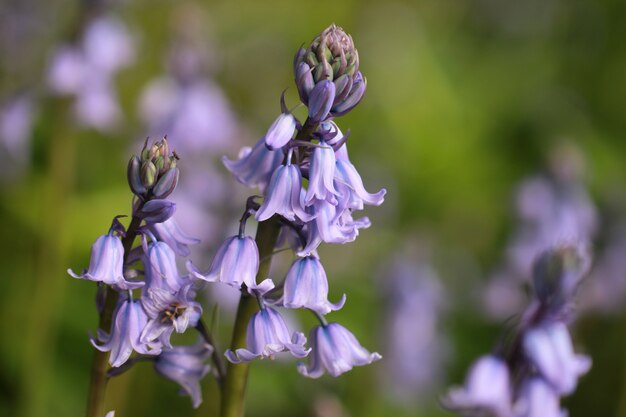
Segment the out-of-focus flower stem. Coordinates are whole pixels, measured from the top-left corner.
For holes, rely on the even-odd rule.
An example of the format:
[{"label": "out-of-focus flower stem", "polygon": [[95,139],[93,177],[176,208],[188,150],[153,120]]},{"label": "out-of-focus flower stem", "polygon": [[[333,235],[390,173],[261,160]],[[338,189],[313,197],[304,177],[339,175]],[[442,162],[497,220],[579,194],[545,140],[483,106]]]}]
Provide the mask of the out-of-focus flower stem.
[{"label": "out-of-focus flower stem", "polygon": [[[221,392],[221,417],[244,417],[245,394],[250,363],[243,362],[238,364],[229,363]],[[281,224],[276,215],[266,221],[259,223],[255,239],[259,252],[260,263],[257,278],[257,283],[268,277],[272,256],[277,240]],[[258,310],[258,304],[255,297],[250,296],[246,291],[242,291],[234,325],[230,348],[234,351],[246,345],[246,337],[247,325],[251,318]],[[318,125],[307,120],[294,140],[307,141]]]},{"label": "out-of-focus flower stem", "polygon": [[[107,373],[109,367],[107,360],[108,353],[99,351],[94,349],[94,355],[92,365],[86,417],[100,417],[105,415],[105,399],[106,387],[109,377]],[[109,289],[106,294],[104,305],[99,320],[99,328],[107,332],[110,331],[112,316],[118,301],[118,292]],[[142,219],[134,215],[122,241],[124,249],[124,265],[126,265],[127,259],[137,234],[137,230],[141,223]],[[145,202],[140,202],[136,210],[138,212]]]}]

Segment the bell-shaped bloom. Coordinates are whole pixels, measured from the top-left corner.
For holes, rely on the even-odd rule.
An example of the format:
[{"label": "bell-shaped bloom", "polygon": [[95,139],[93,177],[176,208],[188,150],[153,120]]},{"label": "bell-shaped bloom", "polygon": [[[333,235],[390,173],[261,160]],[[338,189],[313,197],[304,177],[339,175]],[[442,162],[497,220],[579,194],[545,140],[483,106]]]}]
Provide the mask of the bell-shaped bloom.
[{"label": "bell-shaped bloom", "polygon": [[313,217],[304,210],[301,197],[302,179],[298,166],[290,164],[288,165],[282,165],[277,168],[272,176],[266,193],[265,200],[257,212],[255,217],[259,221],[265,221],[275,214],[279,214],[291,221],[295,221],[296,217],[305,222],[309,221]]},{"label": "bell-shaped bloom", "polygon": [[319,146],[316,147],[312,153],[309,172],[309,183],[305,198],[305,205],[309,205],[316,200],[327,200],[332,204],[336,204],[336,200],[335,196],[337,193],[334,186],[335,164],[336,164],[334,150],[323,141],[320,141]]},{"label": "bell-shaped bloom", "polygon": [[145,282],[132,282],[125,280],[123,273],[123,267],[124,249],[121,240],[111,232],[109,234],[98,237],[92,247],[89,269],[79,274],[74,273],[72,269],[66,270],[72,277],[80,279],[86,279],[91,281],[102,282],[109,285],[113,285],[122,290],[130,290],[142,287]]},{"label": "bell-shaped bloom", "polygon": [[189,255],[190,253],[189,245],[194,245],[200,243],[200,239],[195,238],[183,231],[174,218],[170,218],[164,222],[152,224],[149,226],[149,230],[153,233],[158,240],[164,242],[179,256],[184,257]]},{"label": "bell-shaped bloom", "polygon": [[302,363],[298,364],[298,370],[302,375],[312,378],[318,378],[327,372],[334,377],[336,377],[350,370],[355,366],[360,366],[367,365],[382,358],[377,352],[371,353],[360,345],[358,341],[352,333],[344,327],[337,323],[331,323],[324,326],[319,326],[312,329],[310,335],[312,350],[312,355],[308,366]]},{"label": "bell-shaped bloom", "polygon": [[154,369],[161,375],[179,384],[182,388],[191,398],[194,408],[198,408],[202,402],[202,393],[199,381],[210,371],[210,367],[206,362],[213,352],[213,348],[209,345],[203,342],[199,342],[194,345],[188,346],[176,346],[170,349],[164,349],[154,362]]},{"label": "bell-shaped bloom", "polygon": [[291,140],[296,129],[296,119],[291,113],[282,113],[272,124],[265,136],[265,143],[268,149],[275,150],[282,148]]},{"label": "bell-shaped bloom", "polygon": [[532,378],[524,383],[519,398],[516,403],[516,407],[519,417],[567,417],[568,413],[560,407],[560,397],[549,384],[540,378]]},{"label": "bell-shaped bloom", "polygon": [[270,307],[264,307],[253,316],[248,324],[247,333],[247,348],[242,348],[238,349],[234,352],[230,349],[225,352],[225,355],[230,362],[235,363],[248,362],[254,359],[267,357],[272,358],[277,354],[281,352],[288,351],[294,356],[298,358],[304,358],[311,350],[305,348],[306,338],[302,332],[294,332],[291,336],[282,316],[277,311]]},{"label": "bell-shaped bloom", "polygon": [[161,223],[169,219],[174,213],[176,209],[176,205],[174,202],[164,199],[155,199],[147,202],[140,210],[139,214],[147,224]]},{"label": "bell-shaped bloom", "polygon": [[110,352],[109,362],[112,367],[118,367],[126,362],[134,350],[139,353],[147,355],[156,355],[161,352],[160,343],[147,343],[140,340],[141,333],[148,321],[148,317],[139,300],[135,300],[121,299],[113,315],[113,320],[110,334],[108,334],[101,329],[98,329],[98,338],[103,344],[92,338],[91,343],[97,349],[103,352]]},{"label": "bell-shaped bloom", "polygon": [[352,163],[348,159],[337,159],[336,163],[335,178],[336,184],[339,186],[343,185],[339,191],[343,194],[340,198],[350,201],[349,208],[361,210],[363,207],[363,203],[370,205],[379,206],[384,202],[384,197],[386,193],[386,189],[382,189],[374,194],[370,193],[365,189],[360,175]]},{"label": "bell-shaped bloom", "polygon": [[318,82],[310,93],[308,102],[309,118],[313,122],[318,123],[326,119],[333,104],[335,97],[336,88],[334,83],[329,80],[324,80],[319,82]]},{"label": "bell-shaped bloom", "polygon": [[513,417],[512,400],[509,371],[505,362],[499,358],[489,355],[480,358],[473,364],[465,381],[465,386],[452,388],[442,400],[443,407],[463,415],[481,415],[499,417]]},{"label": "bell-shaped bloom", "polygon": [[263,191],[266,187],[274,171],[280,166],[284,158],[283,152],[280,150],[273,151],[268,149],[265,144],[265,138],[261,138],[254,146],[253,148],[247,147],[242,148],[236,161],[232,161],[225,157],[222,160],[225,166],[235,177],[240,182],[250,187],[258,187]]},{"label": "bell-shaped bloom", "polygon": [[337,304],[333,304],[328,301],[328,282],[326,274],[322,265],[318,258],[313,256],[307,256],[294,262],[287,273],[284,284],[283,306],[287,308],[307,308],[317,312],[322,315],[328,314],[331,311],[339,310],[344,305],[346,298],[345,294]]},{"label": "bell-shaped bloom", "polygon": [[145,275],[148,288],[158,288],[173,292],[177,291],[189,281],[179,275],[174,252],[166,242],[158,241],[150,244],[148,250],[147,255],[144,259]]},{"label": "bell-shaped bloom", "polygon": [[588,356],[575,354],[573,350],[572,342],[567,328],[564,323],[557,322],[528,330],[523,337],[523,345],[525,353],[540,373],[550,384],[558,394],[565,395],[571,394],[576,388],[578,378],[589,370],[591,366],[591,360]]},{"label": "bell-shaped bloom", "polygon": [[259,267],[259,255],[256,243],[252,238],[248,236],[243,237],[235,235],[225,240],[218,250],[214,258],[208,271],[205,273],[200,272],[189,260],[187,263],[187,268],[192,275],[200,279],[210,282],[220,282],[238,288],[245,284],[249,291],[255,290],[264,293],[275,287],[273,283],[269,278],[257,285],[256,281],[256,277]]},{"label": "bell-shaped bloom", "polygon": [[195,302],[193,298],[194,293],[190,283],[175,293],[159,288],[149,288],[142,297],[142,304],[147,314],[149,319],[140,336],[142,342],[153,342],[157,340],[167,347],[171,348],[170,338],[173,332],[181,333],[185,332],[187,328],[196,326],[202,313],[202,308],[199,303]]}]

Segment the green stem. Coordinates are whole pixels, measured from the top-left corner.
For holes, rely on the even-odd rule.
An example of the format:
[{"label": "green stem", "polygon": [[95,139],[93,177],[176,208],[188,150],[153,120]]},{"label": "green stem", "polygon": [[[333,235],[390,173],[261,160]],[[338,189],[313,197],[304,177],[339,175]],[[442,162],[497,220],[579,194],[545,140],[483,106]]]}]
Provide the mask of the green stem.
[{"label": "green stem", "polygon": [[[244,406],[245,394],[250,364],[245,362],[238,364],[229,363],[221,392],[221,417],[244,417]],[[275,216],[266,221],[259,223],[255,239],[259,252],[260,263],[257,278],[257,282],[267,278],[271,264],[272,257],[281,225],[279,218]],[[242,291],[235,321],[230,347],[233,351],[246,345],[247,325],[251,318],[258,310],[258,304],[255,297],[250,296],[247,292]],[[307,141],[318,125],[310,122],[308,118],[296,137],[296,141]]]},{"label": "green stem", "polygon": [[[109,378],[107,374],[108,368],[107,357],[108,353],[95,350],[92,365],[86,417],[101,417],[105,415],[105,396],[107,383]],[[99,328],[106,332],[110,332],[113,313],[116,307],[119,296],[117,292],[109,288],[107,291],[103,308],[99,320]],[[126,232],[126,236],[122,240],[124,251],[124,266],[127,262],[127,259],[137,234],[137,230],[141,223],[141,218],[134,216]],[[136,211],[140,210],[143,203],[140,204]]]}]

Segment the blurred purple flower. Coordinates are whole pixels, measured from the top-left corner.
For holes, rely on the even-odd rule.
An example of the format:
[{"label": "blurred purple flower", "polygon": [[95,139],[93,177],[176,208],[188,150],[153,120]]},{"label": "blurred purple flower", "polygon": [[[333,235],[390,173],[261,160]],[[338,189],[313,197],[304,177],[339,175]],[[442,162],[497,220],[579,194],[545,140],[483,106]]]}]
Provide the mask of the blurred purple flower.
[{"label": "blurred purple flower", "polygon": [[310,335],[312,350],[312,355],[308,367],[301,362],[298,366],[298,370],[302,375],[312,378],[318,378],[327,372],[334,377],[336,377],[350,370],[355,366],[361,366],[369,364],[382,358],[377,352],[371,353],[361,346],[353,334],[344,327],[337,323],[330,323],[327,325],[318,326],[312,329]]},{"label": "blurred purple flower", "polygon": [[516,403],[517,415],[520,417],[567,417],[568,413],[560,407],[560,396],[545,381],[539,378],[532,378],[525,383],[520,394],[520,400]]},{"label": "blurred purple flower", "polygon": [[154,223],[149,225],[149,229],[155,236],[157,240],[165,242],[178,256],[185,257],[190,254],[189,245],[194,245],[200,243],[200,239],[195,238],[189,235],[181,228],[173,217],[172,217],[161,223]]}]

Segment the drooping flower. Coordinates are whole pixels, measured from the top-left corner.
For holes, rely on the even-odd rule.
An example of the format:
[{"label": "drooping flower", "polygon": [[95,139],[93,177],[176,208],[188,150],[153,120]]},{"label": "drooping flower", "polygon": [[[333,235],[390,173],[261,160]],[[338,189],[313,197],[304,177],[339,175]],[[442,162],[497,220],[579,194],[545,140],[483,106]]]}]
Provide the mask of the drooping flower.
[{"label": "drooping flower", "polygon": [[516,404],[516,409],[519,410],[518,417],[567,417],[568,413],[560,407],[560,399],[558,393],[541,378],[532,378],[525,382],[521,390],[520,397]]},{"label": "drooping flower", "polygon": [[309,205],[315,200],[327,200],[332,204],[336,204],[337,200],[335,196],[337,192],[333,184],[335,172],[335,155],[333,149],[321,140],[319,144],[314,150],[312,154],[309,172],[309,183],[305,198],[305,205]]},{"label": "drooping flower", "polygon": [[201,341],[194,345],[188,346],[177,346],[168,349],[164,349],[160,355],[155,359],[154,366],[155,370],[164,377],[169,379],[179,384],[186,393],[191,397],[194,408],[198,408],[202,402],[202,393],[199,381],[210,371],[210,367],[206,362],[213,352],[213,347]]},{"label": "drooping flower", "polygon": [[509,372],[506,364],[498,357],[488,355],[480,358],[473,364],[466,379],[465,386],[452,388],[442,400],[443,405],[448,409],[459,413],[464,416],[487,415],[497,417],[512,417],[512,397]]},{"label": "drooping flower", "polygon": [[161,223],[150,224],[149,229],[159,241],[163,241],[178,255],[183,257],[190,255],[189,245],[194,245],[200,243],[200,239],[195,238],[189,235],[181,228],[173,217]]},{"label": "drooping flower", "polygon": [[113,234],[113,229],[108,234],[98,237],[92,247],[90,263],[88,270],[84,271],[80,274],[75,274],[71,268],[66,271],[73,277],[79,279],[86,279],[91,281],[102,282],[109,285],[113,285],[122,290],[131,290],[144,286],[144,282],[132,282],[125,279],[123,273],[123,267],[124,249],[121,240]]},{"label": "drooping flower", "polygon": [[118,367],[126,362],[134,350],[139,353],[149,355],[158,355],[161,351],[161,347],[159,343],[148,343],[140,340],[141,333],[148,321],[148,317],[139,300],[121,299],[113,315],[113,322],[110,335],[98,328],[98,340],[102,341],[102,345],[92,338],[91,343],[97,349],[103,352],[111,352],[109,362],[112,367]]},{"label": "drooping flower", "polygon": [[177,266],[174,252],[167,243],[160,241],[149,243],[148,253],[144,260],[145,271],[145,275],[148,288],[158,288],[173,292],[177,291],[189,281],[180,276]]},{"label": "drooping flower", "polygon": [[169,200],[161,199],[149,200],[144,206],[143,206],[138,214],[142,217],[145,222],[149,224],[157,223],[161,223],[169,219],[174,213],[176,209],[176,204]]},{"label": "drooping flower", "polygon": [[289,164],[279,166],[274,172],[271,179],[266,193],[265,200],[257,212],[255,217],[259,221],[265,221],[275,214],[279,214],[291,221],[295,221],[297,218],[305,222],[311,220],[313,216],[307,213],[303,208],[301,195],[302,185],[302,179],[299,167],[296,165]]},{"label": "drooping flower", "polygon": [[271,150],[276,150],[283,147],[291,140],[296,129],[296,119],[291,113],[282,113],[273,123],[264,137],[267,148]]},{"label": "drooping flower", "polygon": [[587,356],[574,353],[571,339],[566,325],[560,322],[554,322],[539,327],[533,328],[526,332],[523,337],[523,345],[525,353],[538,370],[542,377],[546,379],[558,394],[565,395],[570,394],[575,390],[578,378],[589,370],[591,366],[591,359]]},{"label": "drooping flower", "polygon": [[311,349],[305,349],[306,338],[302,332],[294,332],[291,336],[283,318],[277,311],[270,307],[264,307],[253,316],[248,324],[247,333],[247,348],[242,348],[238,349],[234,352],[230,349],[225,352],[225,355],[230,362],[235,363],[248,362],[254,359],[267,357],[272,358],[277,354],[281,352],[288,351],[295,357],[300,358],[307,356]]},{"label": "drooping flower", "polygon": [[377,352],[371,353],[360,345],[358,341],[352,333],[344,327],[337,323],[329,323],[331,324],[318,326],[311,330],[310,336],[312,349],[312,355],[308,367],[301,362],[298,366],[298,370],[302,375],[312,378],[318,378],[326,372],[335,377],[336,377],[350,370],[355,366],[361,366],[369,364],[382,358]]},{"label": "drooping flower", "polygon": [[196,326],[202,313],[202,306],[193,300],[194,292],[191,287],[191,284],[187,284],[178,291],[174,293],[160,288],[149,288],[142,297],[142,304],[149,318],[148,322],[141,334],[141,340],[144,342],[152,342],[157,340],[167,347],[171,347],[170,338],[173,332],[181,333],[185,332],[187,328]]},{"label": "drooping flower", "polygon": [[236,235],[225,240],[218,250],[214,258],[208,271],[205,273],[200,272],[189,260],[187,263],[187,268],[192,275],[200,279],[210,282],[220,282],[238,288],[245,284],[249,291],[255,290],[264,293],[275,287],[273,283],[270,279],[263,280],[260,284],[256,284],[256,277],[259,267],[259,255],[256,243],[251,237],[247,236],[243,237]]},{"label": "drooping flower", "polygon": [[283,306],[289,308],[307,308],[317,312],[322,315],[342,308],[346,299],[345,293],[337,304],[333,304],[328,301],[328,283],[326,274],[322,265],[318,258],[314,256],[308,256],[299,259],[292,264],[286,276],[284,284]]},{"label": "drooping flower", "polygon": [[[363,209],[363,204],[378,206],[383,203],[386,192],[384,188],[374,194],[367,192],[364,186],[360,175],[354,166],[347,158],[339,157],[336,162],[336,166],[335,183],[340,193],[343,194],[341,198],[350,202],[347,207],[359,210]],[[345,148],[344,144],[341,148]]]},{"label": "drooping flower", "polygon": [[261,138],[254,146],[253,148],[247,147],[242,148],[240,152],[237,160],[233,161],[223,156],[222,160],[227,169],[233,174],[238,181],[250,187],[259,187],[262,191],[266,188],[274,171],[279,167],[283,160],[284,156],[281,150],[272,151],[267,148],[265,144],[265,138]]}]

